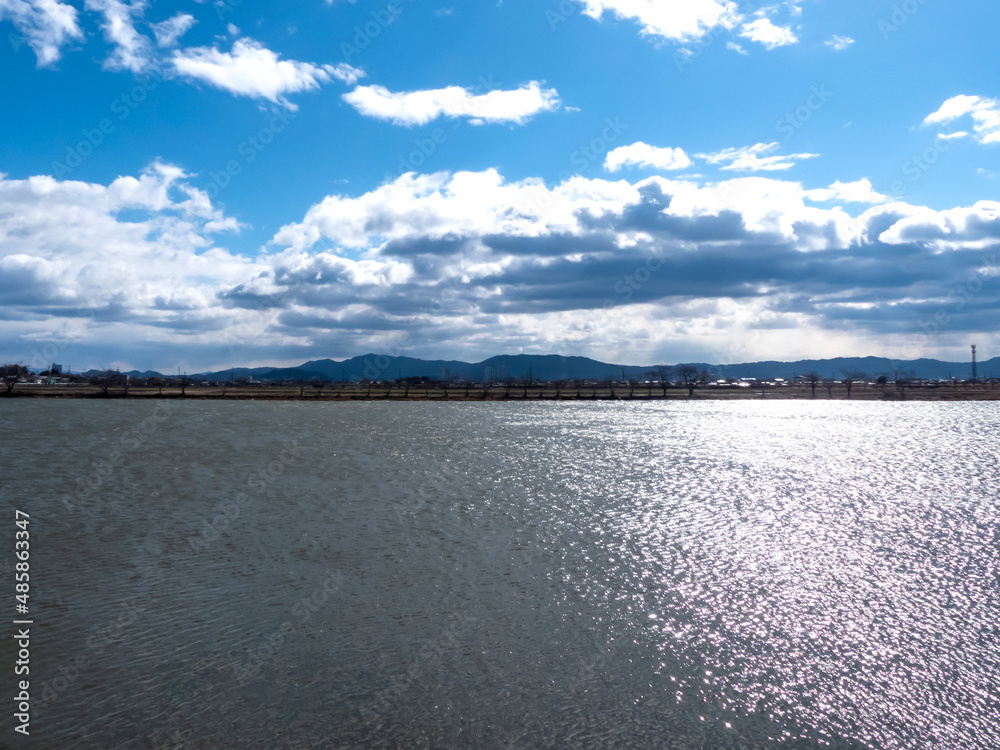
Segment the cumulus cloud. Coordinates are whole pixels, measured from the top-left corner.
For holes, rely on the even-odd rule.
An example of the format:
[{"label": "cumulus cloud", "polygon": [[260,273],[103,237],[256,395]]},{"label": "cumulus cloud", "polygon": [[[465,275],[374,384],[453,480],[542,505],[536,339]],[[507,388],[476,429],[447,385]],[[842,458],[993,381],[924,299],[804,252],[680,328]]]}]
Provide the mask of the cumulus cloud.
[{"label": "cumulus cloud", "polygon": [[179,13],[166,20],[158,23],[151,24],[158,46],[163,47],[170,47],[175,45],[178,39],[190,29],[197,22],[192,15],[184,13]]},{"label": "cumulus cloud", "polygon": [[151,44],[149,39],[136,30],[134,19],[143,15],[147,4],[144,0],[133,0],[129,3],[119,0],[86,0],[85,9],[101,13],[103,18],[102,27],[106,40],[115,48],[105,62],[105,67],[112,70],[129,70],[133,72],[141,72],[149,66],[151,57]]},{"label": "cumulus cloud", "polygon": [[[972,206],[940,211],[918,209],[910,212],[881,234],[879,239],[889,244],[918,243],[954,247],[955,243],[981,245],[995,248],[1000,242],[1000,201],[979,201]],[[993,270],[1000,273],[1000,265]]]},{"label": "cumulus cloud", "polygon": [[642,142],[638,142],[630,145],[616,148],[608,153],[605,160],[604,167],[607,171],[615,172],[626,166],[648,167],[664,170],[674,170],[685,169],[693,164],[682,148],[654,147]]},{"label": "cumulus cloud", "polygon": [[696,154],[697,158],[701,158],[714,165],[721,165],[720,169],[726,171],[753,172],[764,171],[780,171],[792,168],[798,160],[817,158],[818,154],[804,153],[782,155],[773,153],[780,147],[778,141],[769,143],[759,143],[748,147],[728,148],[718,152]]},{"label": "cumulus cloud", "polygon": [[[858,214],[841,205],[882,199],[865,179],[812,191],[793,181],[754,176],[707,183],[657,175],[634,181],[572,177],[551,186],[540,179],[507,180],[497,170],[405,175],[369,191],[327,196],[275,235],[265,251],[251,259],[220,246],[238,226],[192,185],[192,177],[179,167],[157,161],[140,175],[120,177],[106,185],[37,177],[0,181],[0,344],[14,352],[57,335],[90,353],[112,340],[122,346],[155,346],[158,351],[197,353],[204,366],[232,363],[234,344],[240,361],[351,355],[402,340],[421,342],[420,356],[503,350],[556,351],[637,361],[648,346],[650,362],[676,347],[713,349],[711,341],[760,331],[753,354],[787,356],[791,340],[807,349],[836,340],[847,350],[909,331],[957,282],[1000,275],[1000,203],[986,202],[944,212],[885,200]],[[992,330],[991,311],[972,300],[952,318],[955,330]]]},{"label": "cumulus cloud", "polygon": [[798,43],[798,38],[790,28],[776,25],[767,18],[760,18],[742,26],[740,36],[762,44],[769,50],[779,47]]},{"label": "cumulus cloud", "polygon": [[[115,335],[109,330],[125,324],[135,332],[147,326],[167,330],[174,323],[183,329],[185,317],[193,311],[209,315],[218,282],[226,278],[233,284],[243,277],[250,262],[215,247],[213,233],[238,229],[235,221],[213,208],[203,193],[185,183],[188,176],[176,166],[155,162],[138,177],[122,176],[107,185],[55,180],[42,175],[24,180],[0,179],[0,305],[18,313],[24,338],[51,336],[56,322],[67,339],[93,340]],[[164,335],[147,328],[147,334],[161,340]]]},{"label": "cumulus cloud", "polygon": [[846,183],[838,181],[834,182],[829,188],[812,190],[806,192],[807,197],[816,201],[830,201],[834,200],[846,202],[877,204],[889,200],[889,196],[883,195],[874,190],[870,181],[866,178],[857,181]]},{"label": "cumulus cloud", "polygon": [[835,35],[824,44],[830,47],[837,51],[843,51],[856,42],[854,39],[848,36]]},{"label": "cumulus cloud", "polygon": [[[361,251],[367,259],[407,264],[389,309],[375,304],[376,311],[420,318],[427,325],[436,295],[447,294],[450,312],[433,322],[468,341],[484,335],[544,348],[546,342],[614,345],[615,337],[628,335],[627,315],[603,307],[630,309],[644,319],[671,318],[678,323],[677,340],[695,321],[677,316],[682,311],[731,332],[744,318],[766,319],[772,329],[830,335],[831,329],[851,329],[855,336],[895,334],[906,328],[898,316],[918,313],[925,299],[950,280],[973,274],[992,263],[984,242],[997,243],[1000,227],[988,206],[975,206],[974,215],[963,216],[887,202],[856,217],[839,206],[818,209],[808,201],[871,202],[883,199],[866,180],[839,182],[821,191],[804,190],[798,183],[751,176],[708,185],[653,177],[635,183],[573,178],[551,188],[538,180],[507,182],[494,170],[478,173],[407,175],[360,196],[331,196],[310,210],[302,222],[282,228],[273,241],[292,257],[322,246],[327,255]],[[310,284],[285,287],[296,299],[358,301],[343,289]],[[639,288],[615,283],[640,269],[656,269]],[[263,278],[260,293],[274,293]]]},{"label": "cumulus cloud", "polygon": [[583,13],[599,21],[607,13],[617,18],[632,20],[640,24],[643,34],[679,42],[699,39],[712,30],[719,27],[730,29],[736,25],[740,18],[737,4],[728,0],[686,0],[682,2],[663,2],[659,0],[579,0],[584,7]]},{"label": "cumulus cloud", "polygon": [[438,89],[403,92],[393,92],[382,86],[376,85],[359,87],[342,98],[363,115],[405,126],[422,125],[439,117],[460,118],[465,117],[475,124],[508,122],[522,124],[540,112],[551,111],[559,108],[560,102],[556,89],[544,89],[538,81],[532,81],[512,90],[492,90],[482,94],[476,94],[466,88],[454,86]]},{"label": "cumulus cloud", "polygon": [[946,100],[937,111],[927,116],[923,122],[925,125],[940,124],[947,124],[966,116],[970,116],[974,124],[973,128],[978,142],[982,144],[991,144],[1000,143],[1000,100],[970,95],[959,95]]},{"label": "cumulus cloud", "polygon": [[[10,20],[17,31],[36,54],[39,67],[51,66],[61,58],[63,47],[74,39],[83,39],[83,34],[78,24],[76,9],[70,5],[56,0],[0,0],[0,21]],[[17,47],[23,40],[12,37],[11,42]]]},{"label": "cumulus cloud", "polygon": [[291,60],[281,60],[279,55],[250,38],[243,38],[234,42],[231,52],[223,52],[215,48],[203,47],[175,51],[172,60],[173,67],[181,75],[205,82],[236,95],[269,100],[293,110],[298,108],[287,100],[287,95],[316,88],[335,79],[352,86],[365,73],[349,65],[319,65]]}]

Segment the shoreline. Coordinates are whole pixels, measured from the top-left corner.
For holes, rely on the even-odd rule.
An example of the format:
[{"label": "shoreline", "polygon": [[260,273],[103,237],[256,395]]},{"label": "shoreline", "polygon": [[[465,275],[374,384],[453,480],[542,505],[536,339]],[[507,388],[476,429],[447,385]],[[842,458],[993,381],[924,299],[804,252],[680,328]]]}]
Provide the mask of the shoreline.
[{"label": "shoreline", "polygon": [[364,386],[354,384],[325,387],[318,392],[313,387],[244,387],[228,388],[216,387],[158,388],[112,388],[105,393],[100,387],[47,385],[15,387],[10,393],[0,393],[0,399],[195,400],[238,401],[299,401],[330,402],[373,401],[444,402],[610,401],[769,400],[905,401],[1000,401],[1000,384],[969,384],[932,387],[907,387],[902,395],[894,386],[854,385],[849,398],[842,384],[830,390],[818,386],[814,397],[810,386],[789,386],[765,390],[736,387],[698,387],[690,397],[686,388],[668,387],[665,392],[658,386],[633,387],[626,385],[610,387],[606,385],[558,388],[551,384],[499,386],[478,385],[442,387]]}]

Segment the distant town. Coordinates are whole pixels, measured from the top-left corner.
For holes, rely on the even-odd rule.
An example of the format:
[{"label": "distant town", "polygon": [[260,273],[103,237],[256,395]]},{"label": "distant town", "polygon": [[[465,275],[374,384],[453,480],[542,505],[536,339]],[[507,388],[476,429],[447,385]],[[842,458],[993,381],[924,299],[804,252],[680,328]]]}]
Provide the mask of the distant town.
[{"label": "distant town", "polygon": [[987,400],[1000,399],[999,361],[952,363],[926,359],[900,362],[870,357],[720,365],[698,364],[656,365],[645,367],[613,365],[586,358],[551,355],[519,355],[495,357],[480,363],[419,359],[372,354],[341,361],[317,360],[292,368],[237,368],[207,373],[168,375],[152,371],[89,370],[75,373],[57,362],[39,372],[18,364],[0,365],[3,395],[28,397],[167,398],[362,400],[373,399],[418,400],[543,400],[715,398],[777,398]]}]

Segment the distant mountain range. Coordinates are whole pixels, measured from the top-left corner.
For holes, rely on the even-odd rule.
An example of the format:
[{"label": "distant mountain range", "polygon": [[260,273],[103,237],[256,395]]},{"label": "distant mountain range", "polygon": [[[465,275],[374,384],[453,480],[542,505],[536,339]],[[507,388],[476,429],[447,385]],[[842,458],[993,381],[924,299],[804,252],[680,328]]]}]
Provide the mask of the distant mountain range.
[{"label": "distant mountain range", "polygon": [[[501,355],[476,363],[448,360],[429,360],[373,354],[368,354],[341,361],[327,359],[308,361],[296,367],[230,368],[214,372],[197,373],[189,376],[196,379],[225,380],[252,378],[256,380],[324,380],[331,381],[392,380],[411,377],[438,379],[458,378],[479,381],[487,380],[500,381],[506,378],[542,380],[626,378],[647,379],[655,369],[654,365],[636,366],[606,363],[583,357],[566,357],[555,355]],[[790,362],[771,361],[722,365],[703,363],[685,363],[710,372],[717,378],[751,377],[763,379],[784,378],[815,372],[821,376],[839,378],[846,371],[861,371],[873,377],[883,374],[892,374],[894,368],[912,372],[916,377],[930,379],[971,378],[971,362],[958,363],[929,359],[902,361],[873,357],[851,357]],[[1000,376],[1000,357],[978,363],[978,377]],[[177,377],[152,371],[126,373],[133,377]],[[89,371],[86,375],[95,375],[98,371]]]}]

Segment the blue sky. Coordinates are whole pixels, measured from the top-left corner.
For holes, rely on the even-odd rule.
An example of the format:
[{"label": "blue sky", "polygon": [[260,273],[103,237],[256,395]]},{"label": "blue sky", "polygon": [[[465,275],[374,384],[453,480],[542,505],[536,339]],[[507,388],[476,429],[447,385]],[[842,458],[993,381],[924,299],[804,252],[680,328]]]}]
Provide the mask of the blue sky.
[{"label": "blue sky", "polygon": [[1000,21],[996,2],[786,0],[782,2],[603,0],[468,2],[305,0],[284,4],[243,1],[0,0],[0,302],[0,359],[34,365],[57,360],[78,369],[110,366],[197,370],[244,364],[284,364],[370,352],[475,360],[499,353],[556,353],[638,364],[866,355],[965,359],[970,342],[987,358],[996,354],[1000,259],[1000,92],[994,40]]}]

